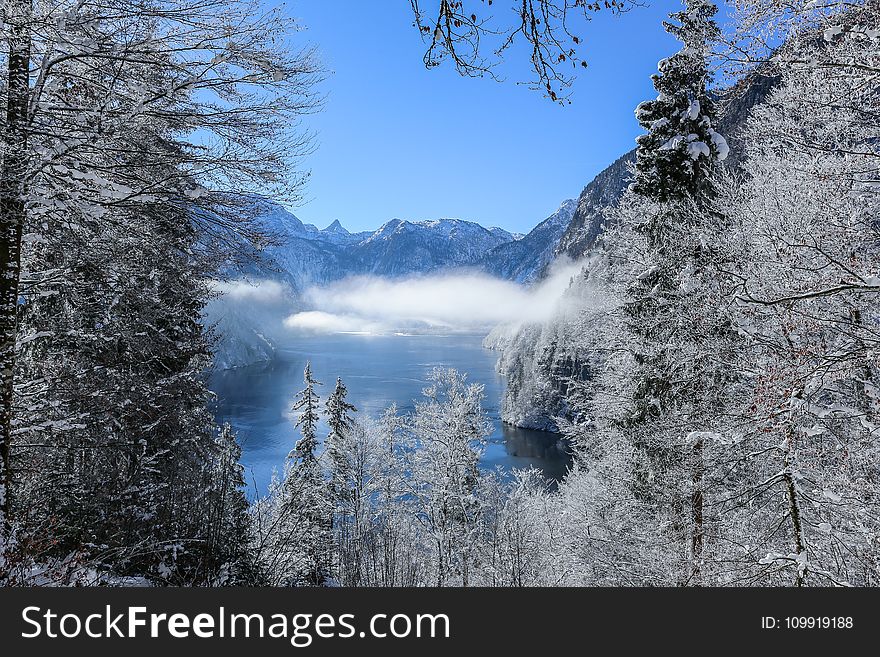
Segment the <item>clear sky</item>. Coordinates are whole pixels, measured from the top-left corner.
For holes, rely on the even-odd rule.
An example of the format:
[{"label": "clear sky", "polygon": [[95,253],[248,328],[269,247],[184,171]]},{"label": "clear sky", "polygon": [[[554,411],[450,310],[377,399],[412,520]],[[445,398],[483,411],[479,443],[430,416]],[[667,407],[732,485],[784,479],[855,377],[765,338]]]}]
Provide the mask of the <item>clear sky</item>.
[{"label": "clear sky", "polygon": [[[317,132],[317,149],[303,164],[312,172],[303,204],[292,209],[302,221],[324,227],[337,218],[350,231],[373,229],[392,218],[421,219],[457,217],[525,233],[554,211],[564,199],[574,197],[603,168],[634,146],[634,138],[640,131],[632,110],[641,101],[655,96],[649,77],[656,69],[656,63],[679,48],[674,40],[662,30],[661,19],[681,6],[676,0],[660,0],[616,18],[606,14],[577,29],[589,68],[579,70],[570,105],[560,106],[515,81],[529,79],[527,60],[512,53],[499,71],[506,82],[461,77],[448,65],[426,71],[421,59],[425,48],[413,26],[408,0],[288,0],[284,10],[306,28],[293,39],[316,45],[329,74],[321,89],[327,96],[323,111],[304,119],[304,126]],[[500,0],[493,6],[506,11],[507,0]]]}]

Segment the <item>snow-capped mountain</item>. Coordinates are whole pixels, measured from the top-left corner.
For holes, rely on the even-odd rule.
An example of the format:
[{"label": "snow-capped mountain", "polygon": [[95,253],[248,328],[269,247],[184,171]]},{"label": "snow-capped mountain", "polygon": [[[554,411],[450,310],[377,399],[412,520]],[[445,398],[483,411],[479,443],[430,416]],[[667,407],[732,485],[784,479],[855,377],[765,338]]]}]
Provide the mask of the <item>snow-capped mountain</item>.
[{"label": "snow-capped mountain", "polygon": [[477,265],[493,248],[515,241],[512,234],[499,228],[487,229],[475,223],[457,219],[412,222],[395,219],[385,224],[368,238],[352,248],[352,255],[356,258],[355,267],[358,273],[395,277],[417,273],[426,273],[442,269]]},{"label": "snow-capped mountain", "polygon": [[396,277],[428,273],[444,269],[479,266],[493,249],[516,241],[517,236],[499,228],[485,228],[476,223],[459,219],[444,219],[425,221],[390,220],[375,231],[351,233],[337,220],[322,230],[310,224],[305,224],[280,205],[264,199],[260,203],[261,222],[277,243],[260,253],[259,264],[245,272],[248,276],[284,280],[297,295],[312,286],[324,284],[353,275],[372,275]]},{"label": "snow-capped mountain", "polygon": [[339,220],[335,219],[329,226],[318,232],[317,237],[320,240],[329,242],[338,245],[347,245],[356,243],[361,241],[371,234],[369,231],[364,232],[352,233],[343,227]]},{"label": "snow-capped mountain", "polygon": [[535,227],[531,232],[519,239],[507,242],[491,250],[483,259],[481,266],[485,271],[501,278],[527,284],[533,283],[541,277],[554,258],[554,254],[561,238],[568,228],[577,207],[577,200],[567,198],[553,214]]}]

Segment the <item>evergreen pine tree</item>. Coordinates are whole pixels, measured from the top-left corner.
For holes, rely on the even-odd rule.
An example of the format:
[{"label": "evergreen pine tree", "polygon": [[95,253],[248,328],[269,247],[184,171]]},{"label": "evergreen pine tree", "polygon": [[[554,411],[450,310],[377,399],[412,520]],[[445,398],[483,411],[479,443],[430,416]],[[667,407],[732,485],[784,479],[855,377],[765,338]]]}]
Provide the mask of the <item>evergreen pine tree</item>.
[{"label": "evergreen pine tree", "polygon": [[357,411],[356,407],[347,401],[347,389],[341,378],[337,378],[336,384],[333,392],[328,399],[325,408],[330,431],[325,446],[325,451],[329,460],[332,493],[338,506],[348,498],[348,483],[352,477],[351,468],[351,446],[350,433],[354,425],[354,421],[350,414]]},{"label": "evergreen pine tree", "polygon": [[290,454],[284,487],[286,512],[289,520],[304,527],[300,538],[304,567],[301,573],[295,575],[301,582],[312,585],[323,585],[331,575],[332,552],[330,495],[317,454],[317,430],[320,400],[315,391],[315,386],[323,384],[314,379],[309,361],[304,370],[305,388],[298,393],[292,411],[301,413],[294,424],[300,431],[301,437]]},{"label": "evergreen pine tree", "polygon": [[294,425],[300,430],[301,438],[296,444],[289,457],[302,463],[317,466],[317,425],[319,421],[319,407],[320,401],[314,386],[323,385],[312,377],[311,362],[307,362],[304,371],[304,382],[306,387],[297,394],[292,410],[300,413]]},{"label": "evergreen pine tree", "polygon": [[727,141],[712,128],[715,112],[715,105],[707,90],[711,79],[707,64],[711,43],[721,36],[713,17],[718,8],[707,0],[686,0],[686,10],[671,14],[672,22],[664,22],[665,29],[684,44],[684,48],[658,64],[659,73],[651,77],[658,94],[656,99],[641,103],[636,110],[636,118],[648,132],[637,138],[636,176],[632,187],[635,192],[661,202],[688,197],[697,198],[707,190],[716,161],[725,159],[728,153]]},{"label": "evergreen pine tree", "polygon": [[21,329],[38,338],[22,343],[18,377],[29,382],[29,403],[17,409],[28,444],[17,455],[37,467],[26,485],[33,508],[21,516],[27,527],[41,533],[51,520],[54,550],[63,555],[73,550],[115,572],[151,573],[180,583],[210,577],[202,547],[212,544],[206,536],[216,530],[201,522],[211,513],[213,482],[205,479],[215,461],[214,421],[208,409],[209,393],[202,373],[210,363],[209,346],[199,321],[205,295],[204,262],[192,254],[195,233],[186,215],[148,206],[135,214],[115,212],[115,225],[109,230],[86,220],[71,226],[50,225],[44,239],[26,252],[26,271],[40,271],[52,266],[75,274],[26,289],[21,312]]},{"label": "evergreen pine tree", "polygon": [[660,73],[652,78],[659,97],[640,105],[635,114],[648,133],[639,137],[634,182],[619,207],[622,227],[616,238],[627,262],[639,263],[624,286],[625,342],[633,354],[633,366],[627,375],[631,383],[632,403],[619,420],[635,454],[630,462],[633,492],[638,501],[656,510],[658,522],[672,534],[669,576],[679,583],[700,583],[704,540],[704,474],[706,469],[703,436],[717,429],[718,413],[729,390],[729,369],[719,364],[734,338],[724,301],[723,279],[718,270],[726,255],[716,245],[722,219],[713,211],[713,176],[718,162],[728,155],[726,140],[713,129],[714,105],[708,91],[710,76],[707,63],[711,42],[720,34],[713,18],[717,8],[704,0],[687,0],[685,11],[674,13],[664,27],[685,44],[682,50],[659,64]]},{"label": "evergreen pine tree", "polygon": [[250,531],[250,519],[247,500],[244,494],[244,469],[240,462],[241,449],[234,431],[227,422],[219,429],[215,443],[215,461],[207,471],[206,487],[211,501],[210,512],[206,523],[208,538],[205,554],[207,571],[212,576],[211,583],[222,585],[255,583],[256,576],[248,550]]}]

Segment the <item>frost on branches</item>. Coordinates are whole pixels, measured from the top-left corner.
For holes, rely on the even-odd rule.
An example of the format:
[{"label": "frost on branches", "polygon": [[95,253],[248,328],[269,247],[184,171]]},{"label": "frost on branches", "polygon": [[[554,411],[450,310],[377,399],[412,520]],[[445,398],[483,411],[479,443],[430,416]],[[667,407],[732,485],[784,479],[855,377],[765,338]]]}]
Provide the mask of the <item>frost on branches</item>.
[{"label": "frost on branches", "polygon": [[[126,12],[87,2],[39,3],[8,1],[2,35],[7,48],[0,176],[0,581],[4,584],[123,584],[363,586],[701,585],[874,586],[880,584],[880,442],[878,163],[880,31],[877,0],[849,4],[744,0],[729,39],[748,69],[756,60],[779,81],[728,136],[740,157],[727,159],[728,141],[715,130],[717,103],[737,100],[712,89],[709,71],[720,37],[712,3],[692,0],[665,25],[683,44],[653,78],[658,95],[636,110],[642,126],[630,189],[604,213],[603,236],[551,321],[492,334],[509,381],[504,418],[558,430],[570,440],[575,465],[556,489],[531,470],[506,476],[477,467],[490,429],[481,388],[454,370],[435,369],[410,413],[391,407],[377,418],[358,415],[340,378],[322,405],[310,365],[292,407],[291,454],[264,497],[247,502],[237,437],[229,426],[216,427],[203,374],[210,363],[210,335],[199,323],[218,265],[268,242],[244,210],[252,192],[277,184],[295,194],[298,180],[280,180],[303,142],[285,130],[295,115],[310,108],[316,70],[308,55],[275,47],[284,22],[252,15],[250,2],[151,3],[147,22],[141,3],[121,3]],[[765,39],[771,32],[785,40],[769,57]],[[321,420],[331,429],[322,445]]]},{"label": "frost on branches", "polygon": [[[502,362],[518,374],[530,372],[553,385],[553,376],[528,362],[550,348],[563,325],[572,337],[566,348],[590,367],[588,376],[568,379],[560,427],[576,447],[576,467],[546,502],[545,517],[572,517],[548,547],[568,583],[618,585],[709,585],[874,586],[878,583],[878,409],[876,348],[878,257],[876,166],[880,105],[873,79],[879,59],[876,2],[843,11],[797,3],[761,3],[764,18],[796,7],[800,18],[785,24],[789,40],[766,66],[781,78],[771,95],[759,103],[734,137],[745,156],[732,170],[717,166],[728,150],[711,133],[713,105],[705,103],[706,68],[695,53],[708,51],[681,30],[686,49],[661,64],[657,99],[639,107],[647,134],[640,139],[634,185],[615,208],[606,211],[606,232],[583,277],[574,283],[580,318],[560,317],[506,345]],[[676,22],[710,35],[712,8],[692,2]]]},{"label": "frost on branches", "polygon": [[113,580],[131,574],[158,582],[214,584],[241,581],[247,571],[241,477],[228,461],[236,452],[233,435],[215,426],[202,373],[210,363],[208,337],[199,320],[209,292],[206,281],[236,239],[260,241],[250,217],[239,212],[240,196],[257,189],[296,192],[298,178],[282,173],[302,147],[302,139],[287,128],[294,116],[312,106],[310,86],[317,69],[307,53],[290,52],[275,39],[287,23],[278,13],[256,13],[251,3],[227,2],[58,2],[50,4],[16,0],[5,4],[1,37],[5,45],[0,177],[0,469],[3,546],[0,581],[55,583]]}]

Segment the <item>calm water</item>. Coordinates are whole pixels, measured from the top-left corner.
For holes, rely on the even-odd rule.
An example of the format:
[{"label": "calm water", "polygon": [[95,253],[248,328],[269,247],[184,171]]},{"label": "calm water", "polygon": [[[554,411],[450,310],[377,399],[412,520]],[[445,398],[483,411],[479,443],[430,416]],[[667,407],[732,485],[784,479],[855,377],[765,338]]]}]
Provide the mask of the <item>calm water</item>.
[{"label": "calm water", "polygon": [[[534,466],[556,481],[563,476],[569,463],[568,455],[556,434],[509,427],[499,420],[499,407],[504,381],[495,371],[496,354],[481,347],[481,336],[383,336],[338,334],[329,336],[303,337],[283,350],[274,362],[214,373],[210,386],[217,395],[217,416],[219,421],[229,421],[238,431],[249,484],[259,492],[265,491],[273,468],[279,468],[298,437],[290,411],[294,395],[302,388],[302,375],[306,361],[311,359],[314,376],[323,383],[317,390],[323,401],[332,389],[337,376],[341,376],[348,387],[350,400],[361,412],[375,417],[395,401],[401,414],[412,410],[424,387],[427,373],[435,366],[452,367],[468,373],[469,381],[484,384],[486,397],[484,406],[494,424],[481,464],[488,468],[500,466],[506,470]],[[327,426],[322,424],[318,435],[327,435]]]}]

